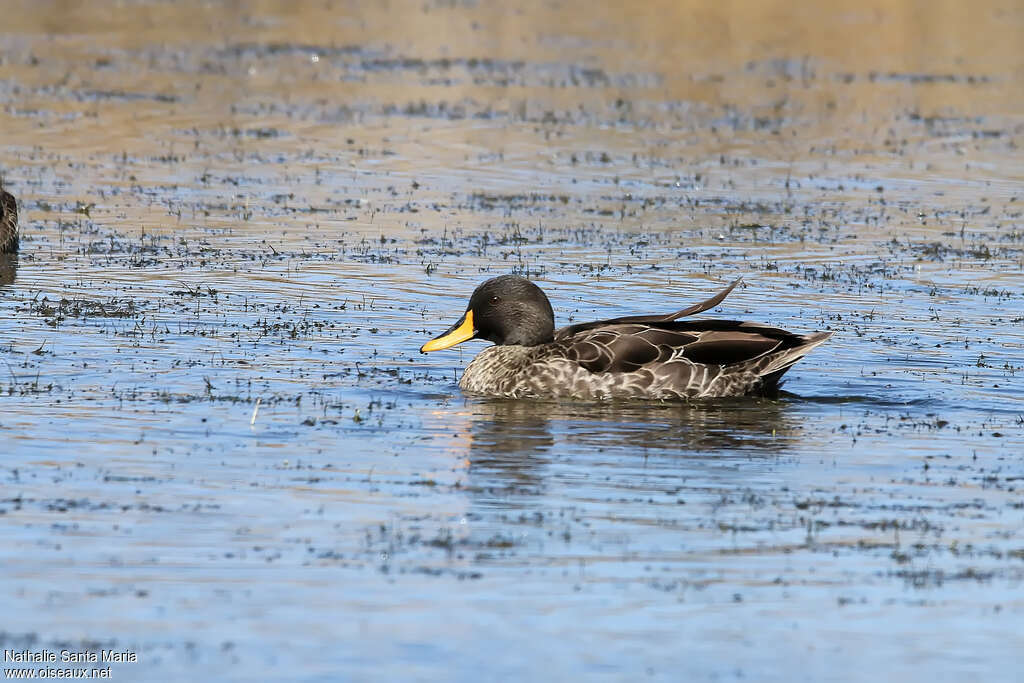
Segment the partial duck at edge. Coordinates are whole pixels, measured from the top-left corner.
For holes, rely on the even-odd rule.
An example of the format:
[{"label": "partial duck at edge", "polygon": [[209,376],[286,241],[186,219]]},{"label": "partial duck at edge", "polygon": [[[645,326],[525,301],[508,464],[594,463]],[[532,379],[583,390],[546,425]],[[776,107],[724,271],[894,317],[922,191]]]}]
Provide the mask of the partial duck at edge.
[{"label": "partial duck at edge", "polygon": [[18,252],[19,244],[17,204],[14,196],[4,190],[0,180],[0,254]]}]

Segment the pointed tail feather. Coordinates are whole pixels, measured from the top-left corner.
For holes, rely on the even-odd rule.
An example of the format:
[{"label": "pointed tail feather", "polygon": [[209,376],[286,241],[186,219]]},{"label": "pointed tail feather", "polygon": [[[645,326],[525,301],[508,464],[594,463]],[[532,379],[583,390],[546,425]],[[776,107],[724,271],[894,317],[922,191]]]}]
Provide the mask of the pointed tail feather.
[{"label": "pointed tail feather", "polygon": [[802,344],[774,353],[770,353],[761,360],[757,372],[761,376],[762,384],[765,389],[773,389],[779,387],[781,376],[809,352],[829,339],[835,332],[819,332],[803,336]]},{"label": "pointed tail feather", "polygon": [[724,300],[742,280],[742,277],[735,280],[728,286],[709,299],[670,314],[656,315],[639,315],[622,317],[606,320],[567,326],[556,330],[555,335],[556,340],[565,339],[581,331],[601,325],[630,323],[651,324],[671,322],[683,317],[706,311],[716,306]]},{"label": "pointed tail feather", "polygon": [[712,297],[706,300],[670,314],[658,315],[643,315],[615,318],[614,323],[664,323],[674,321],[680,318],[700,313],[715,307],[725,299],[742,280],[742,276]]},{"label": "pointed tail feather", "polygon": [[742,283],[742,277],[735,280],[727,287],[709,299],[674,313],[663,317],[656,322],[668,322],[673,321],[679,318],[706,311],[716,306],[728,296],[738,284]]}]

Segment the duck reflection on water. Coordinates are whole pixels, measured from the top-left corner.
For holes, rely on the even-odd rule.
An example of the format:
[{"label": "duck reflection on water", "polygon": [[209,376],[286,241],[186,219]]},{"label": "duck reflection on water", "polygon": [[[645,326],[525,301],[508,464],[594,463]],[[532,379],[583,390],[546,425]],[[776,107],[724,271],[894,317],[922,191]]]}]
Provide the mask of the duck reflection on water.
[{"label": "duck reflection on water", "polygon": [[15,280],[18,267],[18,255],[16,254],[0,254],[0,286],[12,284]]},{"label": "duck reflection on water", "polygon": [[471,486],[514,495],[538,494],[544,489],[547,466],[559,463],[593,466],[595,458],[604,458],[610,463],[630,465],[637,459],[686,460],[686,467],[720,465],[723,458],[777,457],[791,448],[802,434],[799,422],[786,413],[793,403],[783,399],[728,399],[688,403],[612,403],[528,402],[515,400],[485,399],[468,403],[470,415],[468,454]]}]

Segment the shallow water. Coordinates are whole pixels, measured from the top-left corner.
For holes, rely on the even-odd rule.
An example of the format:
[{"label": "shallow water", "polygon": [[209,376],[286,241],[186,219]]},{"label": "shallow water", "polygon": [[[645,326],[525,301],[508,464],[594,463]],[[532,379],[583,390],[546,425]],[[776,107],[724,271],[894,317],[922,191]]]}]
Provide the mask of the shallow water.
[{"label": "shallow water", "polygon": [[[67,4],[13,3],[0,30],[0,172],[21,203],[22,254],[0,264],[1,595],[4,649],[131,649],[139,662],[113,665],[113,677],[131,680],[605,678],[808,680],[877,679],[1014,680],[1024,639],[1024,221],[1024,91],[1023,10],[1012,3],[940,7],[863,2],[832,10],[675,3],[578,8],[546,2],[514,11],[477,3],[359,4]],[[421,357],[417,348],[456,319],[477,282],[504,271],[530,274],[551,296],[560,323],[681,308],[742,275],[744,282],[713,314],[837,334],[793,369],[779,399],[630,405],[490,401],[462,396],[455,378],[479,345]]]}]

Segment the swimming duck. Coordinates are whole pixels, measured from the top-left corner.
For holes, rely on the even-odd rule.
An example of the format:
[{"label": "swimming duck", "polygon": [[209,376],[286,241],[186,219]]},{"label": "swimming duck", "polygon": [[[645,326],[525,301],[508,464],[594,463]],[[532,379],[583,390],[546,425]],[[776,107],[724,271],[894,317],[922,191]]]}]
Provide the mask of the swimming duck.
[{"label": "swimming duck", "polygon": [[482,339],[495,343],[478,354],[465,369],[458,386],[465,392],[508,398],[642,399],[665,400],[725,397],[770,393],[778,389],[781,377],[797,361],[832,335],[832,331],[801,335],[755,323],[725,320],[681,321],[677,319],[707,310],[724,300],[740,279],[710,299],[671,314],[631,316],[554,328],[554,314],[548,298],[536,284],[519,276],[505,275],[485,281],[474,290],[465,313],[449,330],[420,347],[422,353],[446,349],[471,339]]},{"label": "swimming duck", "polygon": [[4,190],[0,181],[0,254],[17,252],[19,245],[19,240],[17,220],[17,205],[14,196]]}]

